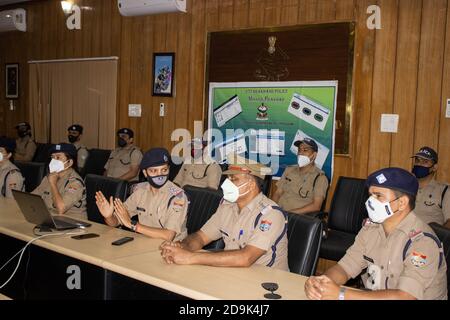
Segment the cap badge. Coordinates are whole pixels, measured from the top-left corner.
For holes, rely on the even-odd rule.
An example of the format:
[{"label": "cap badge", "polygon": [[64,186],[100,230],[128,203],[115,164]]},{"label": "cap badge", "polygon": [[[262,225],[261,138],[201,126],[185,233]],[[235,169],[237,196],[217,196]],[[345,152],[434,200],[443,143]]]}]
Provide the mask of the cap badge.
[{"label": "cap badge", "polygon": [[382,184],[386,182],[387,180],[384,174],[381,174],[376,177],[376,178],[379,184]]}]

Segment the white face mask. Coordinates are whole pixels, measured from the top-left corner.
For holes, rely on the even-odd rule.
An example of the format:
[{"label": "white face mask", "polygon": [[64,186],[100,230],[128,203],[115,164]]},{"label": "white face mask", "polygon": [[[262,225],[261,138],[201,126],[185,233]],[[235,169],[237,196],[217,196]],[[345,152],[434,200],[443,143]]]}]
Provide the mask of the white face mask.
[{"label": "white face mask", "polygon": [[[396,212],[393,212],[389,202],[382,203],[382,202],[377,199],[373,196],[371,196],[365,203],[368,214],[369,217],[372,222],[377,223],[382,223],[387,219],[391,217]],[[394,201],[398,199],[393,200]]]},{"label": "white face mask", "polygon": [[238,187],[232,182],[227,178],[223,183],[221,186],[222,189],[224,194],[224,198],[225,200],[233,203],[237,201],[239,197],[244,195],[248,193],[249,191],[241,195],[240,196],[239,189],[249,183],[247,182]]},{"label": "white face mask", "polygon": [[311,163],[311,159],[308,157],[304,155],[298,155],[298,164],[300,168],[304,167],[310,164]]},{"label": "white face mask", "polygon": [[49,164],[49,169],[50,173],[58,173],[66,169],[64,165],[68,162],[68,160],[65,162],[59,161],[61,160],[52,159]]}]

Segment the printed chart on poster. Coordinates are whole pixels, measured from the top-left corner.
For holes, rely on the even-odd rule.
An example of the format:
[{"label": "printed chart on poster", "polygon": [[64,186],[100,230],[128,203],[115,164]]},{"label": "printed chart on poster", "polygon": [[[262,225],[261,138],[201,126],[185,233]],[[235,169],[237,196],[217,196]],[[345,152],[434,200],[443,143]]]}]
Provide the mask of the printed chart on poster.
[{"label": "printed chart on poster", "polygon": [[297,149],[294,145],[295,141],[308,137],[313,139],[317,142],[319,149],[316,161],[316,165],[323,170],[331,182],[333,170],[335,122],[336,105],[338,81],[301,81],[297,82],[250,82],[228,83],[210,83],[209,91],[208,138],[212,141],[211,156],[220,163],[226,162],[226,155],[235,152],[247,158],[253,159],[272,167],[275,178],[280,178],[286,167],[297,163]]}]

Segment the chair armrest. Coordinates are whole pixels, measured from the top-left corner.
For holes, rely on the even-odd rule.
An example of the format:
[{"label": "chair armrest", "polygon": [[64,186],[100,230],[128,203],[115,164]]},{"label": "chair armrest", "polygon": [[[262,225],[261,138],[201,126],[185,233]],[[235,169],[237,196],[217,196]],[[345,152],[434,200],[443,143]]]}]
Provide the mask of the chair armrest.
[{"label": "chair armrest", "polygon": [[305,213],[306,216],[311,216],[309,217],[317,218],[321,220],[325,220],[328,216],[328,214],[327,212],[319,211],[315,211],[317,212],[313,212]]}]

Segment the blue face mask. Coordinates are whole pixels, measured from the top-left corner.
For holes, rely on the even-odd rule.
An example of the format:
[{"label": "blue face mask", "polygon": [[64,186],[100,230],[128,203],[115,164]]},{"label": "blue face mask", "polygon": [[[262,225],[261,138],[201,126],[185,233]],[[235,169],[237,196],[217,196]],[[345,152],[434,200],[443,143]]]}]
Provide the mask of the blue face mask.
[{"label": "blue face mask", "polygon": [[432,173],[430,169],[431,169],[431,167],[427,167],[415,165],[412,170],[412,172],[416,177],[416,178],[420,179],[424,178],[428,176]]}]

